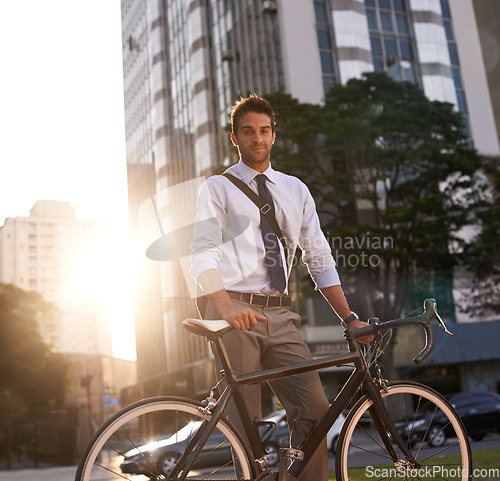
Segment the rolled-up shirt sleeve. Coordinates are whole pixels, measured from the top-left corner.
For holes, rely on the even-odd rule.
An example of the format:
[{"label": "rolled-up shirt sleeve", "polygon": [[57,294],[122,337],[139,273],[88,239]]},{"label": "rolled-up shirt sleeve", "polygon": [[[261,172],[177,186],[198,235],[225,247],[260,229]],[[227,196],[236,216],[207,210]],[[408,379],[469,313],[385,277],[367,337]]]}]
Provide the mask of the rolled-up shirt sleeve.
[{"label": "rolled-up shirt sleeve", "polygon": [[315,284],[316,290],[341,284],[335,261],[332,255],[331,248],[321,229],[319,218],[317,214],[314,201],[306,186],[304,184],[305,194],[305,200],[303,206],[303,218],[299,241],[299,245],[303,253],[303,261],[307,265],[309,273]]},{"label": "rolled-up shirt sleeve", "polygon": [[211,269],[219,270],[222,253],[221,251],[222,239],[222,228],[221,221],[224,211],[218,199],[214,198],[214,192],[210,187],[209,180],[203,186],[198,197],[197,214],[193,238],[191,246],[191,266],[190,273],[196,280],[205,271]]}]

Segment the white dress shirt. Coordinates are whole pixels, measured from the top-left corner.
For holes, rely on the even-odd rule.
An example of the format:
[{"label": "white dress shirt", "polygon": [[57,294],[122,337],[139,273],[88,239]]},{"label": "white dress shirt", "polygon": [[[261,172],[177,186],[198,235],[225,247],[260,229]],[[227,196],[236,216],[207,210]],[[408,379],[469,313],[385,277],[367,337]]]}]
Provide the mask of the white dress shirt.
[{"label": "white dress shirt", "polygon": [[[260,227],[260,210],[246,195],[228,179],[220,174],[209,178],[202,188],[198,201],[197,223],[192,244],[191,273],[196,280],[201,273],[209,269],[216,269],[226,289],[246,293],[269,293],[272,289],[269,271],[265,264],[265,249]],[[303,259],[315,284],[317,289],[341,284],[330,247],[321,229],[313,198],[304,183],[297,178],[274,170],[270,167],[263,173],[268,178],[267,186],[273,197],[276,218],[285,238],[288,250],[288,271],[286,277],[288,279],[297,246],[303,250]],[[240,160],[238,164],[230,167],[227,171],[242,180],[257,193],[257,184],[255,177],[260,173],[246,165]],[[279,241],[282,257],[284,253]]]}]

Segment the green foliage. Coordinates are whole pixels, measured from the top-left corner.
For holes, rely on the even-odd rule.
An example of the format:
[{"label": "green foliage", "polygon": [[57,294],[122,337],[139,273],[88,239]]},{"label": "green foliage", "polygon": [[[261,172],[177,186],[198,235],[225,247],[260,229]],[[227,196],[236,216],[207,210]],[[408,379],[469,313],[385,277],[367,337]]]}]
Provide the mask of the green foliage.
[{"label": "green foliage", "polygon": [[486,190],[486,194],[477,196],[475,200],[475,217],[479,228],[479,234],[466,247],[469,271],[473,274],[473,280],[470,289],[466,289],[460,303],[461,309],[469,314],[487,316],[500,313],[500,246],[499,242],[500,236],[500,158],[485,158],[483,162],[485,177],[493,189]]},{"label": "green foliage", "polygon": [[361,79],[352,79],[345,85],[334,86],[326,97],[324,106],[302,104],[284,93],[274,93],[267,96],[277,113],[277,138],[272,155],[274,167],[301,178],[308,185],[316,201],[324,230],[336,246],[335,255],[358,259],[356,264],[338,262],[351,303],[363,316],[378,315],[383,319],[399,316],[405,304],[413,306],[423,300],[420,296],[434,295],[452,314],[451,275],[453,267],[465,261],[466,243],[459,234],[461,228],[471,222],[471,211],[488,187],[480,177],[481,160],[462,133],[462,120],[451,104],[429,100],[416,85],[406,82],[396,82],[385,74],[368,73]]},{"label": "green foliage", "polygon": [[39,331],[39,321],[45,318],[49,318],[55,314],[55,308],[36,292],[27,292],[12,285],[0,283],[0,373],[0,427],[20,419],[27,420],[38,417],[49,408],[63,403],[66,386],[67,365],[63,356],[54,352],[43,340]]}]

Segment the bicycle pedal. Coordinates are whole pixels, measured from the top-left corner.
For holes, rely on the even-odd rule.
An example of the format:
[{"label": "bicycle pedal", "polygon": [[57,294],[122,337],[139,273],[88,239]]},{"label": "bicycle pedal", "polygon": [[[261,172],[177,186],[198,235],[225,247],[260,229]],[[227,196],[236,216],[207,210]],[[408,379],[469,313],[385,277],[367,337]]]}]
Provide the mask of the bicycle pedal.
[{"label": "bicycle pedal", "polygon": [[293,448],[281,448],[279,451],[280,458],[285,458],[289,460],[300,459],[298,460],[303,460],[304,458],[304,452],[299,449],[295,448],[291,447]]}]

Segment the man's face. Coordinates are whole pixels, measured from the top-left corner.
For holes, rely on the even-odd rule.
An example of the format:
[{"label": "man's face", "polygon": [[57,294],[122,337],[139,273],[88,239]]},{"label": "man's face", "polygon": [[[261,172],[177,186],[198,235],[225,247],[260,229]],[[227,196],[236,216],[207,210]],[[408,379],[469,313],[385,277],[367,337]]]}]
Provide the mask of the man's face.
[{"label": "man's face", "polygon": [[248,112],[242,116],[239,120],[237,131],[231,134],[232,143],[237,147],[243,162],[250,167],[260,172],[266,170],[270,161],[270,152],[275,140],[275,132],[272,131],[270,117],[264,113]]}]

